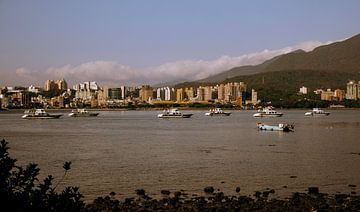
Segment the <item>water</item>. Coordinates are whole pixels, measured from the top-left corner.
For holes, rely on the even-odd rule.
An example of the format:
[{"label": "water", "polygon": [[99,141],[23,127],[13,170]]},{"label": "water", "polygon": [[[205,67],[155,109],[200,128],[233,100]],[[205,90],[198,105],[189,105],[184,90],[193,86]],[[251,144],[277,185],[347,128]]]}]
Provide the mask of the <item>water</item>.
[{"label": "water", "polygon": [[[282,118],[252,118],[253,111],[234,111],[230,117],[210,117],[204,116],[205,111],[187,111],[195,114],[189,119],[157,119],[158,111],[101,111],[99,117],[81,118],[63,117],[57,120],[23,120],[20,113],[0,113],[0,136],[9,142],[11,156],[18,159],[18,164],[23,165],[32,162],[39,164],[41,171],[40,180],[51,173],[58,182],[63,173],[62,164],[66,161],[72,161],[72,168],[61,186],[79,186],[87,201],[99,196],[109,194],[112,190],[121,197],[134,196],[134,189],[143,188],[151,195],[156,197],[163,188],[172,191],[183,190],[188,193],[203,194],[203,187],[212,186],[230,195],[235,193],[235,188],[240,185],[242,194],[251,194],[255,191],[273,188],[278,196],[285,196],[294,191],[305,191],[308,186],[319,186],[321,192],[350,192],[349,184],[360,185],[360,141],[359,137],[360,123],[360,110],[341,110],[331,111],[331,116],[315,118],[303,116],[306,111],[296,110],[285,110]],[[259,121],[270,124],[282,122],[295,124],[295,133],[276,132],[262,132],[257,130],[256,125]]]}]

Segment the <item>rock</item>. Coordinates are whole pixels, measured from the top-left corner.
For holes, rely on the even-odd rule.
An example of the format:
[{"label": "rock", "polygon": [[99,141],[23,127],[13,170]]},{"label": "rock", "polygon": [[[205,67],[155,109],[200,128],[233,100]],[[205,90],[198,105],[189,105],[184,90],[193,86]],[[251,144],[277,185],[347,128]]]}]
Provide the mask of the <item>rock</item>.
[{"label": "rock", "polygon": [[290,176],[290,178],[297,178],[297,176],[296,176],[292,175],[294,176]]},{"label": "rock", "polygon": [[269,192],[269,193],[274,194],[275,192],[274,188],[273,190],[272,188]]},{"label": "rock", "polygon": [[270,192],[268,191],[264,191],[262,194],[263,197],[266,198],[268,197]]},{"label": "rock", "polygon": [[137,195],[140,196],[145,196],[145,190],[143,189],[137,189],[136,192]]},{"label": "rock", "polygon": [[166,195],[170,195],[171,192],[167,190],[161,190],[161,194]]},{"label": "rock", "polygon": [[176,191],[174,194],[175,197],[177,198],[181,196],[182,194],[182,192],[180,191]]},{"label": "rock", "polygon": [[221,184],[224,184],[226,182],[222,181]]},{"label": "rock", "polygon": [[317,195],[319,194],[319,188],[317,187],[308,187],[308,194],[312,194]]},{"label": "rock", "polygon": [[349,184],[348,187],[356,188],[355,187],[357,186],[353,184]]},{"label": "rock", "polygon": [[214,188],[211,186],[207,187],[205,187],[204,190],[205,193],[210,194],[214,193]]},{"label": "rock", "polygon": [[254,195],[256,198],[260,198],[261,196],[261,192],[260,191],[256,191]]},{"label": "rock", "polygon": [[234,190],[238,193],[239,193],[241,189],[239,188],[241,187],[236,187],[236,190]]}]

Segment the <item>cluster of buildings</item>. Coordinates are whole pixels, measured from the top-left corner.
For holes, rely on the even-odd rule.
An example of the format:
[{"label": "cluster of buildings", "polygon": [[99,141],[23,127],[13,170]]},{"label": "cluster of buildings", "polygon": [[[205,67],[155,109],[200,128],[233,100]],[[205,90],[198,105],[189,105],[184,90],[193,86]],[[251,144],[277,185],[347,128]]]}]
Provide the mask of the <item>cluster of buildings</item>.
[{"label": "cluster of buildings", "polygon": [[[129,104],[129,102],[136,105],[141,104],[165,103],[202,102],[207,102],[212,101],[222,103],[234,103],[242,105],[243,100],[245,100],[246,84],[242,82],[238,83],[237,82],[233,83],[222,84],[214,86],[201,86],[196,88],[192,87],[185,87],[181,88],[167,87],[154,88],[148,85],[133,87],[121,86],[116,88],[100,87],[94,82],[88,82],[73,86],[75,93],[74,103],[86,103],[92,106],[104,107],[119,106],[125,106]],[[252,102],[257,102],[257,93],[253,90],[253,97]]]},{"label": "cluster of buildings", "polygon": [[[330,89],[322,90],[324,89],[317,89],[313,91],[315,95],[320,95],[320,99],[324,101],[342,101],[346,98],[346,94],[344,90],[338,89],[337,89],[333,91]],[[299,94],[308,94],[308,90],[310,90],[306,87],[302,86],[299,91]]]},{"label": "cluster of buildings", "polygon": [[[247,91],[247,85],[243,82],[234,82],[210,86],[188,87],[167,87],[153,88],[147,85],[132,87],[128,86],[110,87],[101,87],[95,82],[86,82],[75,85],[69,89],[67,82],[63,79],[59,80],[47,80],[43,87],[37,87],[32,85],[28,87],[0,87],[0,107],[5,108],[55,107],[58,108],[67,108],[88,106],[95,107],[115,107],[133,105],[164,103],[179,103],[196,102],[200,103],[209,102],[223,104],[235,104],[240,106],[247,105],[255,105],[259,102],[257,93],[254,89]],[[350,81],[347,84],[347,91],[337,89],[333,91],[330,89],[325,90],[319,89],[313,92],[321,96],[321,100],[332,101],[343,101],[344,99],[355,100],[360,100],[360,82]],[[309,89],[303,86],[299,89],[299,94],[308,94]]]}]

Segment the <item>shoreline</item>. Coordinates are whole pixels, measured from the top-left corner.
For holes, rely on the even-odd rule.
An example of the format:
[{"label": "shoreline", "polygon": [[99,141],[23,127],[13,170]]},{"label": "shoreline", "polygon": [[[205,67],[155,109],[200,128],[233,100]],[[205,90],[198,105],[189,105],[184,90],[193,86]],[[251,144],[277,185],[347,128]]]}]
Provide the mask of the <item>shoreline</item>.
[{"label": "shoreline", "polygon": [[237,195],[227,195],[220,191],[210,186],[204,188],[204,195],[190,195],[181,191],[171,192],[168,190],[162,190],[161,193],[162,198],[153,198],[146,193],[144,189],[136,189],[136,197],[117,199],[116,195],[113,191],[108,195],[103,197],[99,197],[87,204],[86,209],[94,211],[98,210],[121,211],[125,210],[146,211],[213,211],[219,210],[224,211],[247,211],[251,210],[260,211],[313,211],[315,210],[326,211],[330,210],[335,211],[339,210],[354,211],[359,210],[360,206],[360,196],[356,194],[356,185],[348,185],[351,190],[349,194],[345,193],[330,194],[326,193],[321,193],[318,187],[308,187],[307,192],[294,192],[291,197],[286,198],[274,197],[277,192],[273,189],[268,189],[264,191],[255,191],[253,195],[241,195],[241,190],[239,186],[235,190]]},{"label": "shoreline", "polygon": [[[136,108],[132,109],[124,108],[89,108],[86,110],[91,111],[161,111],[165,109],[163,108]],[[190,107],[173,107],[185,111],[189,110],[198,111],[207,111],[214,108],[215,107],[206,107],[202,108]],[[355,111],[359,110],[360,112],[360,108],[324,108],[325,110],[332,111]],[[22,113],[26,110],[29,110],[27,109],[1,109],[0,112],[7,113]],[[49,108],[44,110],[48,111],[68,111],[70,112],[77,108]],[[307,111],[312,110],[309,108],[275,108],[278,110],[287,111],[296,110]],[[224,111],[257,111],[257,109],[249,109],[227,108],[223,108]]]}]

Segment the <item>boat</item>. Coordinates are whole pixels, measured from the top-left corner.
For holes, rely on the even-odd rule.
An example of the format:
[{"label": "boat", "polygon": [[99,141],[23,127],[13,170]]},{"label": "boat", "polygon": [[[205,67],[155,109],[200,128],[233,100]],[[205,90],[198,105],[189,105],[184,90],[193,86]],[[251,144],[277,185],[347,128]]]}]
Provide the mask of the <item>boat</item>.
[{"label": "boat", "polygon": [[313,110],[309,112],[307,112],[306,111],[305,116],[326,116],[330,115],[330,112],[325,112],[325,111],[318,108],[313,108]]},{"label": "boat", "polygon": [[92,117],[100,115],[98,114],[100,113],[90,112],[84,109],[75,109],[77,110],[72,110],[72,112],[68,114],[71,117]]},{"label": "boat", "polygon": [[264,108],[261,110],[257,110],[259,111],[252,116],[254,117],[280,117],[284,114],[283,113],[275,111],[272,107],[268,107]]},{"label": "boat", "polygon": [[158,114],[158,118],[189,118],[194,114],[185,114],[181,112],[176,108],[172,108],[174,109],[167,109],[162,112],[164,113]]},{"label": "boat", "polygon": [[294,125],[286,124],[281,123],[277,125],[266,125],[262,123],[257,123],[257,126],[259,130],[270,131],[280,131],[287,132],[294,131]]},{"label": "boat", "polygon": [[224,112],[221,108],[217,108],[213,109],[210,109],[210,111],[204,114],[207,116],[228,116],[232,113],[228,112]]},{"label": "boat", "polygon": [[24,119],[56,119],[61,117],[63,115],[61,114],[51,114],[47,113],[44,109],[30,109],[32,110],[27,110],[25,111],[23,116],[21,117]]}]

